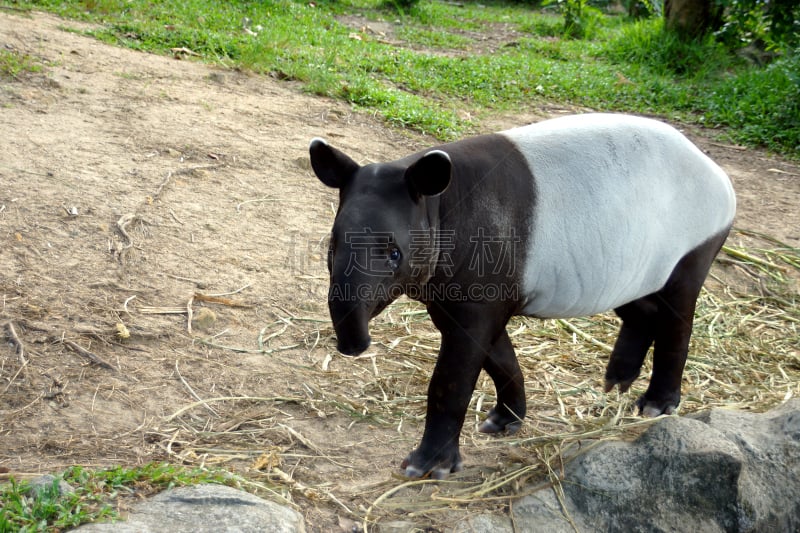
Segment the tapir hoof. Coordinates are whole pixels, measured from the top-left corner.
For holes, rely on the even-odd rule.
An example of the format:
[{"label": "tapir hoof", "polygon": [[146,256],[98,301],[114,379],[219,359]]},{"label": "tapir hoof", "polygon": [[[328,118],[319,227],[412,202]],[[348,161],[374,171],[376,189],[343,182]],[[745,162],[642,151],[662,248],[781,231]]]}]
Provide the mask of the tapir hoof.
[{"label": "tapir hoof", "polygon": [[448,466],[449,461],[441,462],[432,468],[421,467],[414,464],[416,454],[414,452],[402,461],[401,466],[405,476],[412,479],[421,479],[430,475],[431,479],[442,480],[447,478],[450,473],[458,472],[463,469],[463,463],[458,452],[454,461]]},{"label": "tapir hoof", "polygon": [[504,425],[499,425],[490,419],[487,419],[479,426],[478,431],[482,433],[491,434],[505,433],[507,435],[512,435],[518,432],[521,427],[521,422],[517,421]]},{"label": "tapir hoof", "polygon": [[492,408],[486,420],[479,426],[478,431],[482,433],[491,434],[496,434],[505,432],[508,435],[512,435],[518,432],[523,422],[518,418],[511,416],[503,417],[497,414],[496,410]]},{"label": "tapir hoof", "polygon": [[674,414],[677,408],[678,403],[670,400],[661,402],[649,400],[646,399],[646,396],[643,396],[638,399],[636,404],[639,409],[639,415],[648,418],[654,418],[663,414],[668,415]]}]

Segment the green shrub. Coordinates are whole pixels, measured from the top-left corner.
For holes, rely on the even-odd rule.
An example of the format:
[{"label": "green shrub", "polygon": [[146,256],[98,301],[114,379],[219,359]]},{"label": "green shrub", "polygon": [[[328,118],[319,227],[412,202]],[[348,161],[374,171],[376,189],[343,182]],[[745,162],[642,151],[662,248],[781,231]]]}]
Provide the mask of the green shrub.
[{"label": "green shrub", "polygon": [[775,151],[800,153],[800,50],[773,62],[765,68],[750,67],[734,76],[726,78],[704,97],[705,118],[708,123],[723,124],[730,127],[730,136],[738,142],[765,146]]},{"label": "green shrub", "polygon": [[641,20],[625,26],[606,46],[605,53],[608,58],[616,62],[641,65],[660,75],[677,75],[683,77],[698,79],[708,76],[712,72],[719,72],[735,62],[734,57],[711,36],[699,41],[687,41],[664,29],[664,22],[661,18]]},{"label": "green shrub", "polygon": [[546,0],[542,2],[542,6],[556,5],[563,16],[564,20],[563,27],[563,34],[568,37],[582,39],[590,39],[595,35],[602,20],[602,12],[597,8],[590,4],[590,0]]},{"label": "green shrub", "polygon": [[770,50],[781,52],[789,52],[800,44],[800,3],[795,0],[717,0],[725,9],[725,21],[723,26],[717,33],[718,38],[732,48],[737,48],[750,43],[756,43]]}]

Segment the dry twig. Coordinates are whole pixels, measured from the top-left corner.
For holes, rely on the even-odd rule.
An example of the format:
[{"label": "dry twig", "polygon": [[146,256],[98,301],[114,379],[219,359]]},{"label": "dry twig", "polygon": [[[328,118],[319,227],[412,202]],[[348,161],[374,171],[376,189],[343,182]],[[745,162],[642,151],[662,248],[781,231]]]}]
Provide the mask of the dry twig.
[{"label": "dry twig", "polygon": [[186,305],[187,321],[187,331],[191,336],[192,332],[192,328],[193,312],[192,305],[194,300],[194,296],[189,298],[189,299]]},{"label": "dry twig", "polygon": [[24,345],[17,335],[14,325],[12,321],[7,321],[6,326],[8,332],[8,336],[15,346],[15,350],[19,360],[21,367],[25,367],[27,365],[27,361],[25,357],[25,350]]},{"label": "dry twig", "polygon": [[68,347],[80,355],[88,359],[93,363],[101,367],[114,371],[117,371],[114,367],[95,354],[85,349],[72,341],[64,339],[65,340],[61,340],[62,344]]},{"label": "dry twig", "polygon": [[199,301],[222,304],[230,307],[245,308],[249,308],[253,307],[252,305],[236,301],[226,298],[214,295],[207,295],[200,293],[195,293],[193,297]]},{"label": "dry twig", "polygon": [[28,363],[27,359],[25,357],[25,349],[23,344],[17,334],[12,321],[8,321],[6,324],[6,330],[7,328],[9,338],[14,345],[15,349],[20,365],[16,373],[10,378],[8,383],[4,389],[3,393],[7,392],[19,375],[23,373]]},{"label": "dry twig", "polygon": [[176,359],[175,364],[175,369],[176,373],[180,380],[184,385],[193,397],[200,402],[200,404],[213,414],[215,417],[219,418],[220,415],[209,405],[200,398],[189,384],[183,377],[180,372],[178,366],[178,362]]}]

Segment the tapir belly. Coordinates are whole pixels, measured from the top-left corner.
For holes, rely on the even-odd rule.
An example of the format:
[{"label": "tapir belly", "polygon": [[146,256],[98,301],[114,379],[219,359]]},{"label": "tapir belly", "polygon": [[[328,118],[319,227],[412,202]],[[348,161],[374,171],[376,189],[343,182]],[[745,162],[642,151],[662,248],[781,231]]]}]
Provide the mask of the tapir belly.
[{"label": "tapir belly", "polygon": [[612,309],[662,289],[680,259],[711,238],[730,229],[735,211],[735,197],[729,180],[723,171],[676,130],[660,122],[636,117],[598,114],[557,119],[501,133],[513,142],[527,162],[535,191],[522,282],[522,313],[542,317],[567,317],[588,315]]}]

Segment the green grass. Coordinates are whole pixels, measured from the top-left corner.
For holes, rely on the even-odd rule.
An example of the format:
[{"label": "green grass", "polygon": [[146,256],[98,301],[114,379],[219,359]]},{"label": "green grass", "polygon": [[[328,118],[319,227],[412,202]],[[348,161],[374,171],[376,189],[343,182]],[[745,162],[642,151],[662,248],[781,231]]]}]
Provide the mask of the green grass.
[{"label": "green grass", "polygon": [[42,69],[42,65],[35,61],[32,57],[28,55],[13,49],[0,48],[0,79],[19,79],[22,74],[40,72]]},{"label": "green grass", "polygon": [[24,531],[59,531],[97,520],[111,520],[118,517],[114,503],[123,498],[138,498],[176,486],[201,483],[231,483],[231,477],[224,473],[215,473],[199,469],[191,469],[165,464],[153,463],[134,468],[118,467],[106,470],[88,470],[78,466],[72,467],[55,477],[62,479],[75,488],[75,493],[59,495],[57,480],[53,485],[36,492],[31,491],[29,482],[12,480],[5,484],[0,484],[0,533]]},{"label": "green grass", "polygon": [[797,158],[800,154],[800,55],[781,59],[762,69],[752,69],[733,77],[729,77],[711,89],[710,94],[706,95],[705,117],[710,121],[728,126],[735,132],[732,137],[745,144],[756,145],[765,145],[776,151],[782,151]]},{"label": "green grass", "polygon": [[[93,21],[101,25],[89,33],[104,41],[136,49],[165,54],[172,48],[188,48],[211,62],[300,81],[308,92],[344,99],[359,107],[376,110],[390,123],[450,139],[472,132],[477,126],[468,119],[553,102],[611,111],[645,113],[722,128],[733,141],[765,147],[792,157],[800,157],[800,83],[797,57],[785,57],[765,68],[749,65],[712,40],[684,44],[664,31],[659,20],[629,21],[620,16],[601,15],[589,41],[565,38],[562,18],[552,10],[533,9],[529,4],[494,1],[459,4],[428,0],[397,10],[386,6],[385,0],[282,0],[213,2],[209,0],[167,1],[126,0],[38,1],[17,0],[13,5],[48,10],[69,18]],[[360,15],[369,20],[397,21],[391,40],[341,23],[342,15]],[[494,32],[501,39],[485,50],[479,34]]]}]

